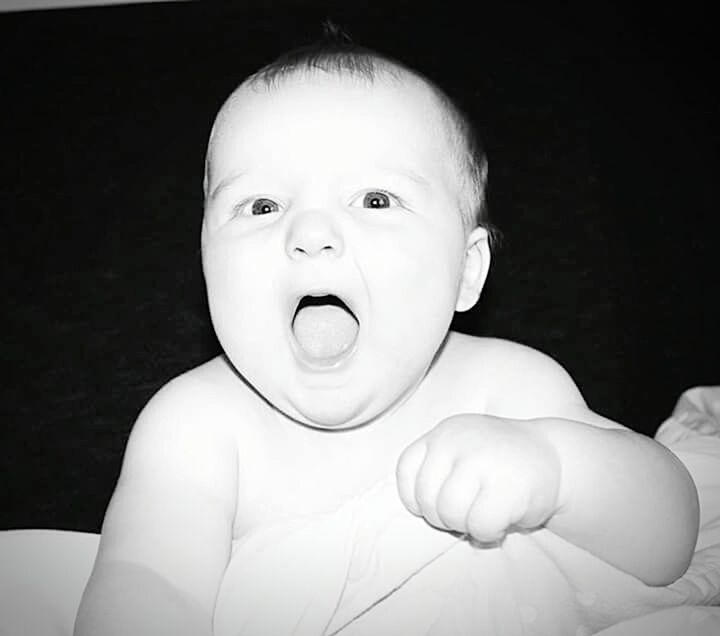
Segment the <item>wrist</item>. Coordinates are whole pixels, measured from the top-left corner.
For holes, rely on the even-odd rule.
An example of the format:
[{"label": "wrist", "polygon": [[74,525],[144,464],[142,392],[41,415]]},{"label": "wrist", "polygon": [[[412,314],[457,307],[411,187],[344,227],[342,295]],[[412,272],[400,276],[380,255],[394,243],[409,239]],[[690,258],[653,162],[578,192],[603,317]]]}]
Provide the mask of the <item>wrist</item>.
[{"label": "wrist", "polygon": [[602,478],[597,450],[603,447],[603,443],[610,435],[625,435],[629,432],[621,429],[604,429],[582,422],[561,418],[541,418],[534,420],[530,420],[529,424],[541,438],[556,464],[559,474],[559,485],[554,514],[565,513],[572,505],[579,491],[583,497],[591,491],[593,482],[600,482]]}]

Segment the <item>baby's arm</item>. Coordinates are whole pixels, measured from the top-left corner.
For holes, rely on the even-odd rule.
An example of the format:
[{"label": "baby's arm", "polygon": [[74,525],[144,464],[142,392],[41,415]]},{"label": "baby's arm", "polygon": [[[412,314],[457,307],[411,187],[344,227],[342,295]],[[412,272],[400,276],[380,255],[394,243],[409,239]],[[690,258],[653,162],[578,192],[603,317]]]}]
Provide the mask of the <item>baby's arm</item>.
[{"label": "baby's arm", "polygon": [[[470,534],[479,541],[497,541],[511,528],[532,529],[543,525],[560,536],[650,585],[667,585],[687,571],[698,533],[698,500],[694,483],[682,463],[666,448],[650,438],[635,433],[590,411],[569,376],[553,361],[535,352],[521,357],[520,364],[505,364],[512,377],[499,391],[490,409],[494,416],[467,414],[447,419],[407,449],[398,464],[398,484],[402,500],[411,511],[424,517],[433,525]],[[502,378],[503,368],[497,368],[497,378]]]},{"label": "baby's arm", "polygon": [[574,419],[551,419],[538,421],[561,459],[562,477],[557,510],[547,523],[548,529],[650,585],[667,585],[683,575],[689,566],[698,536],[699,510],[697,493],[693,482],[686,469],[670,450],[652,439],[625,429],[603,427],[595,414],[579,408],[563,414]]},{"label": "baby's arm", "polygon": [[[553,416],[541,421],[546,436],[557,450],[562,462],[562,478],[558,509],[546,526],[553,532],[650,585],[666,585],[683,575],[689,565],[697,541],[699,522],[699,507],[696,487],[686,468],[669,449],[648,436],[639,434],[591,411],[571,377],[556,361],[534,350],[520,349],[525,353],[515,366],[514,378],[528,388],[527,408],[540,416]],[[529,411],[518,416],[532,417]]]},{"label": "baby's arm", "polygon": [[198,381],[182,375],[162,389],[141,413],[129,439],[119,480],[105,517],[97,560],[81,603],[75,627],[75,636],[157,636],[166,634],[194,636],[211,635],[215,600],[230,553],[236,496],[236,446],[216,423],[211,400],[203,399],[206,390]]}]

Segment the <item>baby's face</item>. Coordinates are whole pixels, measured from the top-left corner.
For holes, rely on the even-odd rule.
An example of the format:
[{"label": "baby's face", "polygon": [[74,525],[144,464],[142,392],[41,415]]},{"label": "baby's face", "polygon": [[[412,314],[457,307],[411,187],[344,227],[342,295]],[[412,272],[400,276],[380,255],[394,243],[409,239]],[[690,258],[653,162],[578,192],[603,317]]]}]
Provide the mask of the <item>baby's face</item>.
[{"label": "baby's face", "polygon": [[355,79],[318,75],[287,78],[277,88],[242,88],[225,108],[216,125],[212,146],[203,235],[203,260],[213,324],[225,352],[239,372],[271,403],[297,421],[323,428],[345,428],[367,422],[406,398],[421,381],[447,332],[456,305],[465,259],[466,240],[459,208],[458,176],[442,114],[432,94],[417,81],[392,82],[379,79],[372,86]]}]

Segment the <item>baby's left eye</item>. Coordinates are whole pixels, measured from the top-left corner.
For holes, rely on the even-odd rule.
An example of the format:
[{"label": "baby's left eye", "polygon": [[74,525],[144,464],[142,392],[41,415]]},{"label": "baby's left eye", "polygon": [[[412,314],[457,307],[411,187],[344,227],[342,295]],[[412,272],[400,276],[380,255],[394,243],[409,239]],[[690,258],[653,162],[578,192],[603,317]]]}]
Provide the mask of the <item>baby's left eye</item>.
[{"label": "baby's left eye", "polygon": [[383,209],[401,206],[402,204],[397,197],[387,192],[380,190],[365,192],[362,197],[362,207],[369,209]]}]

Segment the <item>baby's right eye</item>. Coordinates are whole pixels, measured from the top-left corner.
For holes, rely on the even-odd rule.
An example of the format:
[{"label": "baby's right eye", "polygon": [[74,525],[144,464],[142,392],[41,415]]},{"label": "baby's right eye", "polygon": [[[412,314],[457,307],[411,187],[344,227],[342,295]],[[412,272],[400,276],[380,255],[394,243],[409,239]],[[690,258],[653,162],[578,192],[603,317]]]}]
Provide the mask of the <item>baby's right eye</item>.
[{"label": "baby's right eye", "polygon": [[361,207],[365,209],[376,210],[404,207],[402,201],[396,196],[384,190],[378,189],[363,192],[353,198],[351,204],[354,208],[359,201]]},{"label": "baby's right eye", "polygon": [[275,201],[266,197],[258,197],[258,198],[247,200],[242,203],[235,206],[235,212],[239,214],[256,216],[276,213],[280,211],[280,205]]}]

